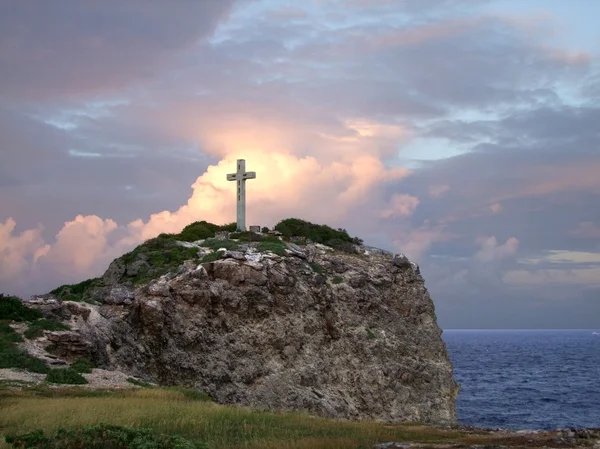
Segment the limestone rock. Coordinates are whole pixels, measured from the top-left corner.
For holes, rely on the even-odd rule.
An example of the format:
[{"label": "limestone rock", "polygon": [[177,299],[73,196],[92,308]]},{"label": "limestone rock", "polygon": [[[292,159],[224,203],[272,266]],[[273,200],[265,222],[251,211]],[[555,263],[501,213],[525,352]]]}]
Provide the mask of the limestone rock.
[{"label": "limestone rock", "polygon": [[[225,253],[225,258],[199,265],[187,262],[176,271],[135,290],[119,285],[113,286],[102,305],[82,305],[89,313],[70,317],[73,331],[49,333],[48,337],[60,355],[66,351],[85,352],[101,367],[119,370],[158,384],[191,386],[207,392],[218,402],[242,404],[267,409],[301,410],[337,418],[382,420],[389,422],[412,421],[451,423],[456,420],[455,405],[458,388],[435,315],[433,304],[417,267],[404,256],[362,247],[357,254],[339,252],[325,246],[309,244],[305,246],[288,245],[288,255],[282,257],[269,253],[259,253],[251,247]],[[54,308],[55,315],[59,317],[68,306],[67,301]]]}]

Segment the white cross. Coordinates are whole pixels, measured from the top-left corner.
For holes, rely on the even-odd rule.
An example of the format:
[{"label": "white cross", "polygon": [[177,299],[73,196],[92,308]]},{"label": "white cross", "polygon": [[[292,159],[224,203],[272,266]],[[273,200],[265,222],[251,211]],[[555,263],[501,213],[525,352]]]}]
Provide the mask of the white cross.
[{"label": "white cross", "polygon": [[245,221],[246,204],[245,195],[245,184],[246,180],[256,178],[256,172],[245,172],[245,159],[237,159],[237,172],[232,174],[227,174],[227,181],[237,181],[237,231],[242,232],[246,230]]}]

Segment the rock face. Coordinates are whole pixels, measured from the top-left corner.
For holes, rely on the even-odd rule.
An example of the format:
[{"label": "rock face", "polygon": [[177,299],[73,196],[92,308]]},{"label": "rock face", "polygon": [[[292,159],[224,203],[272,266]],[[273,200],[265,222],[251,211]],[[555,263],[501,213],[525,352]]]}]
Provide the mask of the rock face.
[{"label": "rock face", "polygon": [[417,266],[404,257],[365,247],[357,247],[357,254],[335,252],[323,245],[289,246],[284,256],[258,252],[249,243],[240,250],[224,253],[224,259],[198,265],[186,262],[180,269],[137,289],[132,296],[127,289],[114,286],[108,294],[106,304],[99,306],[65,302],[46,311],[56,316],[69,317],[72,328],[79,332],[81,342],[72,333],[50,337],[57,353],[86,351],[103,368],[117,369],[159,384],[192,386],[207,392],[218,402],[243,404],[263,408],[304,410],[325,416],[354,419],[372,419],[392,422],[411,421],[446,423],[455,422],[455,402],[458,389],[435,316],[433,305]]}]

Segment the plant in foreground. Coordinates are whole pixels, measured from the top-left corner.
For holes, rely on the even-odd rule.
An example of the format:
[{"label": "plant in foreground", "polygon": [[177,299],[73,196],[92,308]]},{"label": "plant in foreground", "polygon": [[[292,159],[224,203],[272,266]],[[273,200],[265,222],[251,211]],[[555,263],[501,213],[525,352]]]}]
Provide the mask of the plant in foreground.
[{"label": "plant in foreground", "polygon": [[67,368],[65,369],[50,369],[46,377],[46,381],[51,383],[64,384],[71,384],[75,385],[86,384],[88,383],[86,379],[78,372],[72,368]]},{"label": "plant in foreground", "polygon": [[133,428],[102,423],[96,426],[91,426],[80,429],[58,429],[55,435],[51,437],[46,436],[43,431],[39,429],[32,432],[20,435],[9,435],[5,437],[6,442],[17,448],[56,449],[77,449],[81,448],[92,449],[204,449],[209,447],[205,442],[194,443],[177,436],[160,435],[154,434],[148,429]]}]

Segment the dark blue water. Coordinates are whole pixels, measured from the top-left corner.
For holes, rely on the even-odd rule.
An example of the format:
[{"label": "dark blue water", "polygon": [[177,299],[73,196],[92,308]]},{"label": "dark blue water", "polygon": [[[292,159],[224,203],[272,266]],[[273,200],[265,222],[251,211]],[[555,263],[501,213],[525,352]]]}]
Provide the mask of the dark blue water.
[{"label": "dark blue water", "polygon": [[497,427],[517,429],[549,429],[572,426],[579,427],[600,427],[600,336],[594,336],[590,330],[446,330],[443,334],[454,368],[455,379],[462,386],[457,403],[458,422],[483,427]]}]

